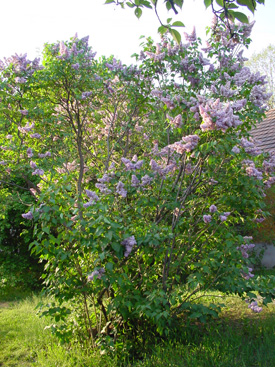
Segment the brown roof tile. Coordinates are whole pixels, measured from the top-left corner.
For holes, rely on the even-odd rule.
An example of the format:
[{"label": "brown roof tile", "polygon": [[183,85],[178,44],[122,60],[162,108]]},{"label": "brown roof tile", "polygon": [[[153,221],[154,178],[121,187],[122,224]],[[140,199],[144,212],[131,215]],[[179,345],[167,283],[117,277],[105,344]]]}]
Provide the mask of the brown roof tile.
[{"label": "brown roof tile", "polygon": [[269,151],[275,149],[275,109],[272,109],[266,113],[266,118],[261,122],[254,128],[251,130],[251,134],[253,138],[255,138],[258,147],[262,149],[264,151]]}]

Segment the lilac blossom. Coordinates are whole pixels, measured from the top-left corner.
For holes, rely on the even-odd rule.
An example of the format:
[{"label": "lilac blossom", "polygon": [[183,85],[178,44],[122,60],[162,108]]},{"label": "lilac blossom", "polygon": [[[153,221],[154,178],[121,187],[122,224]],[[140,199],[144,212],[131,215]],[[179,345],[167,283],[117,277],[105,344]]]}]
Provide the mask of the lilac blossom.
[{"label": "lilac blossom", "polygon": [[30,164],[31,168],[36,169],[37,168],[37,164],[35,162],[31,161],[30,160]]},{"label": "lilac blossom", "polygon": [[260,313],[262,311],[262,307],[259,307],[257,301],[253,301],[253,303],[252,301],[248,307],[249,308],[254,312],[256,313]]},{"label": "lilac blossom", "polygon": [[72,64],[72,68],[75,70],[78,70],[80,66],[80,64],[78,63],[74,63],[76,64]]},{"label": "lilac blossom", "polygon": [[68,55],[68,49],[65,45],[63,41],[61,41],[59,45],[59,51],[61,56],[63,56],[67,57]]},{"label": "lilac blossom", "polygon": [[209,208],[209,212],[211,213],[215,213],[217,211],[217,207],[215,205],[211,205]]},{"label": "lilac blossom", "polygon": [[109,167],[109,171],[110,170],[115,168],[115,164],[116,163],[112,162]]},{"label": "lilac blossom", "polygon": [[125,246],[126,250],[125,249],[124,256],[127,257],[128,257],[131,252],[133,248],[137,243],[134,236],[131,236],[125,239],[121,242],[121,245]]},{"label": "lilac blossom", "polygon": [[264,86],[256,85],[252,88],[250,95],[250,99],[254,104],[256,106],[260,108],[264,107],[266,102],[269,100],[272,95],[272,93],[266,93],[265,87]]},{"label": "lilac blossom", "polygon": [[32,220],[33,219],[33,215],[31,211],[28,212],[24,214],[22,214],[22,217],[25,219]]},{"label": "lilac blossom", "polygon": [[141,186],[144,186],[142,187],[149,185],[150,185],[153,180],[153,178],[152,178],[148,175],[146,175],[142,177],[141,180],[142,181]]},{"label": "lilac blossom", "polygon": [[203,221],[206,223],[210,223],[212,219],[212,216],[210,215],[203,215]]},{"label": "lilac blossom", "polygon": [[170,148],[180,154],[182,154],[185,152],[191,152],[197,145],[200,138],[196,135],[190,135],[182,138],[182,141],[176,142],[175,143],[168,146]]},{"label": "lilac blossom", "polygon": [[238,116],[234,114],[233,108],[231,107],[230,103],[224,104],[220,102],[220,99],[213,101],[211,100],[207,102],[206,106],[201,105],[199,106],[200,112],[203,122],[200,126],[202,131],[213,130],[215,129],[225,131],[231,127],[235,127],[239,126],[242,122],[240,121]]},{"label": "lilac blossom", "polygon": [[176,128],[180,128],[181,127],[183,123],[182,119],[182,115],[180,114],[178,115],[174,118],[169,117],[171,121],[171,122]]},{"label": "lilac blossom", "polygon": [[262,152],[262,150],[255,146],[255,142],[253,140],[251,141],[247,140],[246,138],[242,137],[240,141],[241,146],[244,148],[245,152],[251,155],[256,156],[260,155]]},{"label": "lilac blossom", "polygon": [[0,161],[0,165],[5,165],[8,164],[4,161]]},{"label": "lilac blossom", "polygon": [[40,139],[41,137],[42,136],[38,133],[35,133],[30,135],[31,138]]},{"label": "lilac blossom", "polygon": [[90,199],[91,205],[95,202],[99,201],[99,199],[98,195],[94,192],[90,190],[86,189],[85,190],[86,194],[91,200]]},{"label": "lilac blossom", "polygon": [[33,155],[32,149],[30,148],[27,149],[27,154],[28,158],[31,158]]},{"label": "lilac blossom", "polygon": [[224,213],[219,216],[219,217],[221,221],[222,222],[226,221],[228,217],[231,213],[232,212],[224,212]]},{"label": "lilac blossom", "polygon": [[231,151],[232,152],[236,154],[240,153],[240,148],[236,146],[234,146]]},{"label": "lilac blossom", "polygon": [[31,173],[33,174],[31,175],[37,175],[42,176],[44,174],[44,170],[42,169],[37,169]]},{"label": "lilac blossom", "polygon": [[10,134],[9,133],[6,137],[6,139],[10,139],[9,140],[13,138],[14,137]]},{"label": "lilac blossom", "polygon": [[40,158],[51,157],[51,152],[47,151],[46,153],[38,153],[38,157]]},{"label": "lilac blossom", "polygon": [[26,110],[19,110],[20,113],[25,116],[28,115],[28,110],[24,109]]},{"label": "lilac blossom", "polygon": [[162,97],[162,93],[163,93],[161,90],[155,89],[151,91],[151,94],[154,96],[161,98]]},{"label": "lilac blossom", "polygon": [[[249,243],[245,244],[244,244],[239,247],[237,247],[237,250],[240,250],[243,257],[243,258],[247,259],[249,256],[248,252],[254,248],[255,246],[255,245],[251,243],[252,244],[247,244]],[[245,236],[244,239],[246,238]]]},{"label": "lilac blossom", "polygon": [[255,221],[257,223],[261,223],[266,219],[263,217],[259,217],[261,218],[256,218]]},{"label": "lilac blossom", "polygon": [[116,192],[120,195],[125,198],[127,196],[127,192],[124,187],[124,184],[120,181],[119,181],[116,187]]},{"label": "lilac blossom", "polygon": [[264,184],[267,189],[270,188],[271,188],[271,187],[275,182],[275,177],[273,176],[271,177],[269,177],[265,182],[264,180]]},{"label": "lilac blossom", "polygon": [[126,167],[127,172],[128,171],[140,169],[142,166],[144,161],[142,160],[135,162],[137,163],[132,163],[130,160],[123,157],[122,156],[121,160]]},{"label": "lilac blossom", "polygon": [[35,126],[33,122],[30,124],[30,122],[28,122],[25,127],[20,127],[19,125],[18,129],[20,132],[25,133],[30,132],[34,127]]},{"label": "lilac blossom", "polygon": [[[106,183],[110,182],[111,178],[106,174],[104,174],[102,178],[97,179],[98,182],[102,183]],[[111,165],[110,168],[111,170]]]},{"label": "lilac blossom", "polygon": [[254,274],[252,274],[253,269],[249,267],[248,268],[248,275],[247,273],[243,273],[242,275],[244,279],[249,280],[249,279],[254,277]]},{"label": "lilac blossom", "polygon": [[248,160],[243,161],[243,162],[246,168],[245,167],[246,172],[249,177],[254,177],[258,180],[262,180],[263,178],[263,173],[256,168],[255,167],[255,162]]},{"label": "lilac blossom", "polygon": [[171,109],[175,108],[175,106],[173,102],[172,102],[170,98],[167,98],[163,97],[162,96],[161,101],[165,103],[168,108]]},{"label": "lilac blossom", "polygon": [[26,83],[27,79],[23,77],[16,77],[15,80],[15,82],[21,84]]},{"label": "lilac blossom", "polygon": [[94,93],[92,92],[83,92],[81,96],[81,99],[85,100],[87,98]]},{"label": "lilac blossom", "polygon": [[197,38],[196,35],[196,30],[194,26],[192,32],[190,35],[188,33],[184,32],[185,39],[189,42],[195,42]]},{"label": "lilac blossom", "polygon": [[92,273],[88,275],[88,281],[93,281],[95,279],[101,279],[104,273],[105,273],[105,269],[104,268],[101,268],[94,270]]},{"label": "lilac blossom", "polygon": [[140,182],[136,176],[137,175],[132,175],[131,182],[131,186],[134,187],[139,187],[140,183]]},{"label": "lilac blossom", "polygon": [[108,187],[104,184],[102,183],[96,183],[95,186],[97,188],[104,194],[108,194],[111,193],[111,190],[107,188]]},{"label": "lilac blossom", "polygon": [[244,108],[247,103],[247,99],[240,99],[242,100],[238,100],[232,103],[232,105],[231,105],[234,110],[237,111],[242,110],[240,109]]}]

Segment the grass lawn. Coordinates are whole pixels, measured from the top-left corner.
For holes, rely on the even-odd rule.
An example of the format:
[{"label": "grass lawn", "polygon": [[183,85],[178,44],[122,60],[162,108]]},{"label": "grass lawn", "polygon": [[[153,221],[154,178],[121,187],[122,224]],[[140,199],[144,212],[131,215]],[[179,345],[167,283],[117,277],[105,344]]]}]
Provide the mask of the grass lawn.
[{"label": "grass lawn", "polygon": [[[163,344],[153,346],[141,360],[123,364],[135,367],[172,367],[176,366],[209,367],[229,367],[233,366],[244,367],[270,367],[275,366],[275,304],[266,307],[262,313],[258,314],[253,313],[242,300],[237,297],[228,297],[224,300],[226,307],[219,318],[206,324],[195,323],[189,328],[183,328],[180,342],[167,341]],[[91,353],[76,347],[67,348],[59,344],[57,339],[51,335],[48,329],[44,329],[47,321],[36,316],[35,306],[39,301],[39,296],[32,296],[20,301],[10,302],[0,302],[0,367],[26,366],[51,367],[114,367],[119,366],[119,361],[107,356],[101,356],[99,352]]]}]

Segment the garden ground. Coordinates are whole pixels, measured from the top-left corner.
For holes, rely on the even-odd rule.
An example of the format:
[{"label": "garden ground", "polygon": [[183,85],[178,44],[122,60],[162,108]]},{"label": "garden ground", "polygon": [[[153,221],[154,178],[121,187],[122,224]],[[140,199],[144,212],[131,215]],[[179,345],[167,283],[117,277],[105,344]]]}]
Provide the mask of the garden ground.
[{"label": "garden ground", "polygon": [[[113,356],[97,352],[85,351],[79,346],[62,346],[46,326],[48,321],[38,317],[35,308],[41,298],[38,294],[26,297],[19,295],[20,299],[10,295],[6,301],[7,297],[0,299],[0,367],[13,367],[17,366],[28,367],[34,366],[43,367],[114,367],[123,365],[137,367],[231,367],[235,366],[242,367],[270,367],[275,366],[275,303],[265,307],[262,313],[258,314],[253,313],[241,299],[235,296],[223,298],[222,300],[226,305],[219,319],[212,320],[205,325],[195,321],[187,328],[182,325],[182,332],[177,341],[168,340],[160,344],[154,345],[148,349],[141,359],[130,362],[118,360]],[[207,298],[209,302],[220,301],[222,295],[216,292],[212,298],[209,294]]]}]

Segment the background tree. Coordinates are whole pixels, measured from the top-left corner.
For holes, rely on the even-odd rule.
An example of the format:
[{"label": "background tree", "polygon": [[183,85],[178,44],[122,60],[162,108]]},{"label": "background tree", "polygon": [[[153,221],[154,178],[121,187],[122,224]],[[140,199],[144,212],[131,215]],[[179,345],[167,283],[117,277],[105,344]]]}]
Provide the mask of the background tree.
[{"label": "background tree", "polygon": [[258,72],[261,74],[266,76],[267,83],[266,88],[268,92],[272,93],[272,95],[268,102],[268,106],[271,108],[275,108],[275,45],[270,45],[258,53],[254,53],[250,59],[245,63],[254,73]]}]

